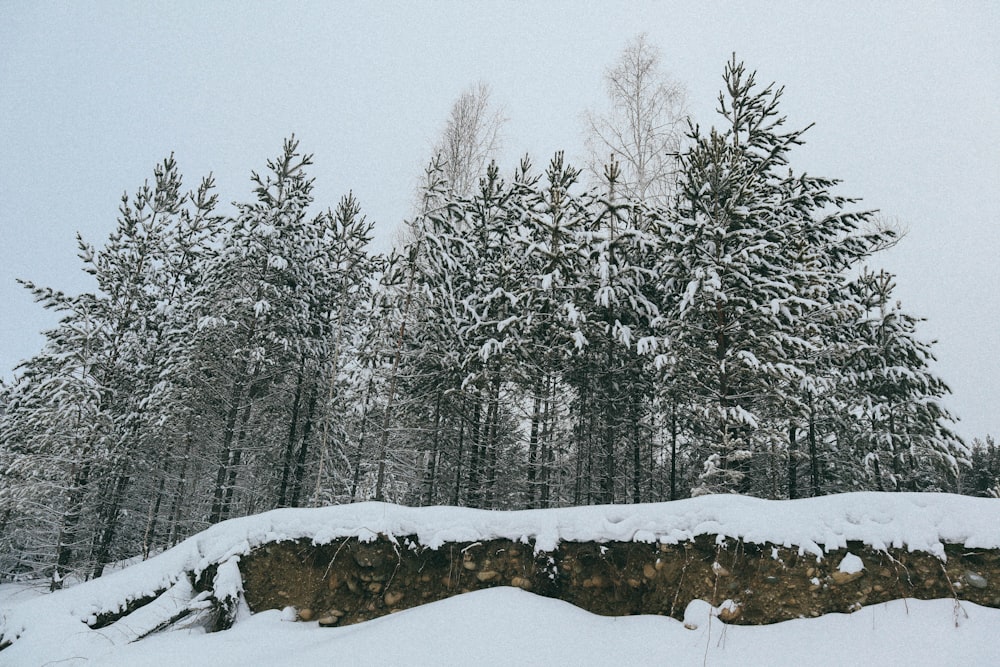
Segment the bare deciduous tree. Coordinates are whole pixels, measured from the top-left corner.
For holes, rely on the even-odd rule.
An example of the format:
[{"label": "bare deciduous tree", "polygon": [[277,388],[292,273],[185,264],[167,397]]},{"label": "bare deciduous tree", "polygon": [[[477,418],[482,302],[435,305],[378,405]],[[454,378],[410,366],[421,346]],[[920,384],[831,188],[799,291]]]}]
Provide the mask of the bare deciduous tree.
[{"label": "bare deciduous tree", "polygon": [[676,156],[679,152],[684,133],[684,123],[687,117],[685,87],[660,70],[660,50],[648,42],[645,34],[640,34],[628,44],[618,59],[606,72],[604,77],[611,109],[603,114],[588,112],[586,116],[588,167],[596,182],[602,182],[605,164],[612,158],[621,165],[620,193],[625,196],[664,204],[675,189]]},{"label": "bare deciduous tree", "polygon": [[481,81],[466,89],[453,105],[445,127],[433,149],[443,162],[443,173],[456,193],[462,196],[470,194],[485,171],[486,164],[495,156],[501,145],[501,130],[506,121],[501,110],[492,105],[490,87]]}]

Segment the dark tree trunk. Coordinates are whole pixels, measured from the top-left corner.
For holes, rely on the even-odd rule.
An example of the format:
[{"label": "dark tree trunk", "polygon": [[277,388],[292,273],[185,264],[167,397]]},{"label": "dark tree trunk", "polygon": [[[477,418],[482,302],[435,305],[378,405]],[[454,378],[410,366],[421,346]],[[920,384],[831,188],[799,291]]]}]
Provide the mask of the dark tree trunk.
[{"label": "dark tree trunk", "polygon": [[287,506],[289,483],[292,472],[292,462],[297,436],[301,398],[304,380],[305,355],[302,355],[298,371],[292,406],[290,422],[282,462],[282,471],[279,486],[279,491],[276,506],[281,507]]},{"label": "dark tree trunk", "polygon": [[788,465],[788,499],[794,499],[798,498],[797,476],[798,468],[798,457],[797,428],[794,424],[790,424],[788,434],[789,442]]},{"label": "dark tree trunk", "polygon": [[438,456],[440,445],[441,417],[441,406],[443,393],[439,388],[436,392],[434,413],[433,418],[433,431],[431,443],[431,448],[427,461],[424,484],[425,489],[424,494],[424,505],[430,505],[434,503],[437,470]]},{"label": "dark tree trunk", "polygon": [[289,503],[291,507],[299,507],[304,483],[305,472],[312,432],[315,421],[315,415],[319,389],[318,381],[314,381],[310,389],[309,399],[307,405],[305,421],[303,427],[301,442],[296,459]]},{"label": "dark tree trunk", "polygon": [[350,497],[350,502],[355,502],[357,497],[357,492],[360,481],[360,474],[365,440],[367,431],[367,427],[370,410],[370,402],[373,391],[374,375],[370,376],[366,391],[365,403],[363,408],[362,419],[359,431],[352,481]]},{"label": "dark tree trunk", "polygon": [[678,435],[678,428],[676,410],[676,400],[671,399],[670,430],[670,500],[677,500],[677,457]]},{"label": "dark tree trunk", "polygon": [[77,537],[77,532],[82,511],[83,501],[89,484],[90,464],[86,462],[81,468],[72,474],[72,485],[67,494],[67,505],[62,517],[57,544],[56,561],[50,585],[50,592],[62,588],[64,578],[68,574],[70,565],[73,560],[73,552]]},{"label": "dark tree trunk", "polygon": [[209,520],[210,524],[218,523],[223,518],[223,502],[228,469],[233,454],[232,449],[236,431],[236,426],[244,393],[244,379],[242,376],[239,380],[235,381],[230,392],[229,403],[224,427],[222,444],[220,449],[215,483],[213,490],[213,497]]},{"label": "dark tree trunk", "polygon": [[633,465],[634,471],[632,483],[632,490],[633,492],[632,503],[641,503],[642,462],[641,459],[641,442],[640,437],[641,429],[637,412],[639,410],[635,410],[633,416],[633,434],[632,441]]},{"label": "dark tree trunk", "polygon": [[528,463],[527,474],[526,507],[531,508],[535,507],[536,476],[538,464],[538,454],[541,401],[541,385],[536,382],[534,389],[533,403],[528,443]]},{"label": "dark tree trunk", "polygon": [[456,460],[455,480],[452,501],[452,506],[458,506],[460,501],[462,473],[462,467],[464,452],[464,443],[467,419],[466,414],[466,397],[463,392],[461,404],[459,411],[459,429]]},{"label": "dark tree trunk", "polygon": [[486,444],[484,452],[485,464],[485,490],[484,499],[486,508],[493,508],[495,500],[495,491],[497,458],[499,446],[498,438],[499,434],[499,422],[500,416],[499,399],[500,381],[498,376],[492,390],[487,415],[487,433]]},{"label": "dark tree trunk", "polygon": [[820,468],[815,418],[815,414],[813,406],[813,398],[810,394],[809,399],[808,445],[809,444],[812,496],[816,497],[820,495]]},{"label": "dark tree trunk", "polygon": [[546,381],[545,390],[545,399],[542,408],[539,460],[540,468],[539,473],[540,491],[539,495],[540,507],[545,508],[550,507],[551,489],[551,480],[553,457],[553,445],[552,441],[553,425],[553,418],[552,414],[555,388],[555,381],[552,377],[551,384]]},{"label": "dark tree trunk", "polygon": [[481,498],[480,479],[480,462],[482,455],[482,448],[481,439],[482,435],[481,420],[481,398],[476,396],[473,408],[473,416],[471,426],[471,436],[468,486],[466,497],[466,504],[471,507],[478,507]]},{"label": "dark tree trunk", "polygon": [[130,463],[126,460],[121,463],[122,469],[116,477],[110,496],[105,502],[101,516],[100,523],[101,527],[94,545],[94,564],[93,578],[99,578],[103,573],[104,568],[111,560],[111,546],[114,540],[119,522],[122,502],[127,488],[131,480],[128,470]]},{"label": "dark tree trunk", "polygon": [[169,470],[169,459],[165,464],[157,485],[157,489],[147,517],[147,523],[143,538],[143,559],[147,559],[155,543],[161,505],[165,492],[167,477]]},{"label": "dark tree trunk", "polygon": [[252,404],[248,403],[244,409],[240,422],[240,429],[232,450],[232,455],[228,462],[227,468],[228,472],[224,488],[223,500],[219,520],[227,520],[231,514],[238,475],[242,459],[243,447],[246,440],[248,427],[252,411]]}]

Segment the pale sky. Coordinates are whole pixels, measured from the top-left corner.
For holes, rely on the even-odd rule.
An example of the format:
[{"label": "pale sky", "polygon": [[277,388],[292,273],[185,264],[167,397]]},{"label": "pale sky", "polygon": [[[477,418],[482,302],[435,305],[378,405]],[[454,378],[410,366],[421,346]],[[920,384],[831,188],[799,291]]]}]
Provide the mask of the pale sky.
[{"label": "pale sky", "polygon": [[784,111],[792,128],[817,123],[791,158],[793,169],[844,179],[839,193],[856,196],[910,228],[900,246],[874,261],[898,274],[899,295],[908,311],[926,317],[921,337],[938,340],[936,372],[954,389],[946,404],[961,420],[957,431],[967,439],[1000,434],[1000,46],[1000,4],[992,0],[949,2],[377,2],[125,2],[63,3],[5,0],[0,14],[0,376],[10,378],[15,363],[40,351],[40,330],[55,323],[13,280],[18,277],[70,292],[91,288],[76,256],[75,232],[99,247],[113,229],[121,193],[137,189],[161,159],[173,151],[189,187],[214,171],[223,202],[250,198],[249,170],[260,170],[292,131],[315,157],[316,203],[324,209],[352,189],[377,227],[381,249],[387,247],[395,226],[408,215],[416,181],[453,101],[470,83],[486,81],[507,117],[502,168],[508,173],[526,151],[540,169],[559,148],[580,165],[584,111],[603,103],[602,73],[632,37],[643,31],[662,52],[664,67],[688,88],[689,108],[702,127],[710,125],[724,65],[734,51],[765,82],[785,85]]}]

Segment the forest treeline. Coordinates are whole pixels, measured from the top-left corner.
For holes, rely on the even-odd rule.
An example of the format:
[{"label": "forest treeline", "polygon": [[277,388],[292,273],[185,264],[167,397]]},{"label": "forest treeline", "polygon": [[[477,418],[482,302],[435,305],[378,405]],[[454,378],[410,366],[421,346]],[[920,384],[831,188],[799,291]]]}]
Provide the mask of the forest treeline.
[{"label": "forest treeline", "polygon": [[[475,95],[457,106],[438,154],[426,171],[419,205],[395,251],[371,253],[372,225],[351,193],[327,210],[313,202],[309,157],[293,137],[253,180],[253,193],[230,214],[220,214],[211,177],[187,192],[173,156],[156,166],[152,180],[122,199],[116,230],[100,249],[79,240],[79,256],[97,289],[75,296],[26,282],[40,304],[62,315],[41,352],[21,365],[15,381],[0,387],[0,577],[43,573],[57,586],[67,576],[99,576],[110,562],[160,550],[220,520],[265,510],[376,499],[417,505],[446,504],[503,509],[659,501],[718,491],[789,499],[852,490],[940,490],[988,493],[1000,468],[993,440],[969,448],[951,431],[953,420],[939,402],[949,389],[932,371],[932,347],[917,336],[919,320],[894,297],[894,276],[871,266],[874,253],[895,241],[893,232],[836,190],[838,181],[797,172],[789,165],[804,131],[786,129],[779,107],[781,89],[762,85],[735,59],[726,67],[717,125],[706,132],[692,123],[655,188],[645,187],[641,161],[619,151],[589,177],[557,155],[539,169],[527,157],[510,173],[461,151],[484,115]],[[982,459],[978,478],[969,471],[970,455]],[[471,135],[461,126],[475,112]]]}]

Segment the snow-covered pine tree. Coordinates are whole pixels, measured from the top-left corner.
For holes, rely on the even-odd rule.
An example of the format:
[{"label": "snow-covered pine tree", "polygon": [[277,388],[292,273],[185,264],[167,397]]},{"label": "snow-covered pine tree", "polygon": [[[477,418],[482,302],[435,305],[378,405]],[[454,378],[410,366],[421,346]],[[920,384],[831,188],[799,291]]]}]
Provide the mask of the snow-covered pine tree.
[{"label": "snow-covered pine tree", "polygon": [[[383,257],[368,253],[374,224],[362,214],[360,203],[351,192],[340,200],[335,210],[325,213],[316,256],[312,258],[310,272],[315,281],[310,297],[310,311],[315,320],[310,329],[311,350],[317,367],[316,380],[311,388],[298,435],[294,408],[285,453],[278,504],[282,504],[284,494],[290,506],[299,506],[307,492],[306,469],[316,469],[316,482],[311,486],[327,497],[344,498],[348,492],[350,473],[349,459],[352,440],[358,437],[354,406],[361,405],[368,378],[360,360],[374,341],[369,339],[367,333],[373,325],[366,317],[366,305],[371,304],[375,275],[382,270]],[[316,491],[312,491],[311,503],[320,502]],[[317,446],[311,447],[310,435]],[[293,473],[286,478],[288,469]],[[294,466],[291,456],[295,452]]]},{"label": "snow-covered pine tree", "polygon": [[773,450],[788,427],[779,425],[791,409],[800,404],[800,389],[823,343],[820,325],[828,319],[832,295],[843,290],[844,273],[871,245],[863,238],[850,235],[866,215],[841,211],[851,201],[830,193],[835,181],[786,172],[790,150],[801,143],[804,130],[786,131],[778,108],[783,90],[757,86],[756,76],[733,58],[724,71],[725,90],[719,97],[719,112],[725,120],[724,128],[705,135],[695,126],[691,132],[692,148],[681,157],[683,172],[674,229],[662,273],[679,287],[670,322],[669,340],[678,366],[673,370],[674,382],[685,390],[684,400],[700,419],[702,430],[694,435],[704,466],[696,492],[728,490],[762,491],[748,486],[754,457],[769,452],[772,493],[777,493],[777,461],[783,457]]},{"label": "snow-covered pine tree", "polygon": [[[285,412],[276,405],[291,397],[286,385],[295,383],[305,355],[310,356],[311,334],[317,315],[311,312],[310,301],[315,283],[310,259],[318,255],[320,219],[308,217],[307,209],[312,203],[312,181],[305,172],[313,157],[299,152],[296,138],[286,139],[281,155],[269,161],[264,176],[253,172],[256,200],[237,205],[237,213],[222,252],[210,268],[202,288],[211,299],[211,311],[199,323],[203,343],[208,346],[201,381],[220,397],[216,470],[208,519],[211,524],[229,517],[236,507],[239,475],[249,463],[266,463],[266,470],[274,470],[268,448],[286,439],[267,430],[276,427],[276,419],[263,419],[271,411]],[[286,416],[278,421],[287,424],[291,418]]]},{"label": "snow-covered pine tree", "polygon": [[[93,576],[100,576],[106,563],[120,553],[135,553],[140,531],[137,525],[122,526],[122,518],[135,478],[142,478],[161,443],[156,428],[164,422],[157,403],[167,392],[159,370],[168,346],[166,333],[176,327],[173,314],[181,274],[165,240],[182,218],[207,218],[214,203],[208,180],[194,198],[181,194],[181,180],[172,156],[154,169],[154,185],[145,184],[133,197],[123,196],[117,228],[99,251],[79,240],[84,269],[95,277],[98,291],[71,297],[26,283],[43,305],[67,313],[58,328],[50,332],[45,352],[23,365],[23,377],[14,390],[25,398],[56,390],[63,400],[19,400],[4,419],[5,439],[24,427],[19,418],[47,422],[53,409],[75,411],[79,425],[76,434],[63,442],[75,442],[76,459],[51,467],[57,476],[69,464],[68,510],[63,515],[55,557],[55,577],[63,577],[67,568],[93,564]],[[36,437],[49,438],[42,429],[32,438],[41,451],[56,451],[65,445],[57,442],[43,443]],[[73,385],[87,390],[66,393]],[[89,550],[79,543],[86,534]]]},{"label": "snow-covered pine tree", "polygon": [[860,344],[851,360],[859,431],[856,437],[869,475],[867,484],[879,490],[954,490],[959,465],[969,457],[968,446],[950,429],[954,419],[940,402],[950,391],[946,384],[931,371],[930,365],[934,360],[931,345],[917,338],[916,327],[921,320],[904,311],[899,301],[894,301],[895,280],[892,273],[864,271],[852,285],[864,310],[856,325]]},{"label": "snow-covered pine tree", "polygon": [[100,322],[93,315],[93,296],[68,297],[57,292],[36,289],[36,297],[50,308],[65,313],[58,327],[46,333],[47,342],[41,353],[20,365],[21,376],[3,392],[4,413],[0,421],[0,513],[4,518],[4,529],[0,537],[4,551],[12,556],[4,562],[4,575],[29,573],[49,580],[51,589],[61,588],[63,580],[71,574],[81,578],[89,576],[91,543],[96,523],[94,480],[108,459],[111,439],[109,433],[110,417],[101,409],[99,384],[94,374],[92,349],[99,346]]}]

